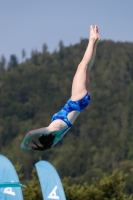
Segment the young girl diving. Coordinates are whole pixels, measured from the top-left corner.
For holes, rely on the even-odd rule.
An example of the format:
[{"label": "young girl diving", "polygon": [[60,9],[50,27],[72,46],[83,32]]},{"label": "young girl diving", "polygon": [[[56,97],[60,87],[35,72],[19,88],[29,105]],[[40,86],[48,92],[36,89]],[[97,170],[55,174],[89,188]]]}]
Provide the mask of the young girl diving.
[{"label": "young girl diving", "polygon": [[[82,59],[77,68],[72,84],[71,97],[60,111],[53,115],[52,120],[51,118],[51,123],[46,127],[41,128],[29,131],[26,135],[22,142],[21,147],[23,149],[28,150],[32,149],[37,150],[45,150],[50,148],[56,144],[59,140],[61,140],[66,133],[72,126],[74,122],[78,116],[85,108],[90,102],[89,81],[89,73],[94,63],[96,55],[96,51],[98,42],[101,40],[99,35],[98,32],[98,28],[96,25],[94,26],[91,25],[90,28],[89,41],[87,47],[87,48]],[[36,136],[37,137],[39,141],[38,140],[39,144],[33,140]],[[32,143],[29,142],[32,141]]]}]

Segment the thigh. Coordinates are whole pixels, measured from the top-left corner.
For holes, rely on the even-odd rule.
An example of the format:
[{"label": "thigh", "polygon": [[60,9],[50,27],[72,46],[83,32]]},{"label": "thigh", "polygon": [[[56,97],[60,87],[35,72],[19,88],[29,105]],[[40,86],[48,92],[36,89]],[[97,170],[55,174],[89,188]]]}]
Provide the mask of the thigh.
[{"label": "thigh", "polygon": [[72,85],[72,92],[71,99],[74,101],[78,100],[84,97],[88,91],[89,89],[89,81],[87,73],[87,66],[85,66],[79,65],[75,74]]}]

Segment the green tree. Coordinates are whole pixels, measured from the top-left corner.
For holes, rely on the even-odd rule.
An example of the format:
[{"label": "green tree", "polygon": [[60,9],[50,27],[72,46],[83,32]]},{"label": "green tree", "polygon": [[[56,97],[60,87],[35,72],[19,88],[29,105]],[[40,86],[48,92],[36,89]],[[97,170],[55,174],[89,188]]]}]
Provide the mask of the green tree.
[{"label": "green tree", "polygon": [[17,65],[18,67],[18,60],[16,56],[17,55],[11,55],[10,58],[8,65],[8,68],[11,69],[16,67]]},{"label": "green tree", "polygon": [[76,200],[74,199],[81,200],[83,199],[88,200],[111,200],[132,200],[133,198],[132,196],[130,196],[126,195],[123,191],[125,184],[125,177],[122,173],[114,172],[113,174],[109,176],[105,176],[103,179],[99,180],[93,180],[93,183],[90,185],[89,186],[86,182],[82,185],[78,185],[72,184],[72,179],[70,178],[65,178],[63,181],[63,183],[65,190],[67,200]]},{"label": "green tree", "polygon": [[23,193],[24,197],[25,200],[43,200],[42,195],[42,194],[39,181],[38,178],[35,168],[34,168],[32,172],[32,179],[30,181],[26,182],[26,188],[23,189]]},{"label": "green tree", "polygon": [[26,56],[26,52],[23,48],[22,51],[22,61],[24,61],[24,59]]}]

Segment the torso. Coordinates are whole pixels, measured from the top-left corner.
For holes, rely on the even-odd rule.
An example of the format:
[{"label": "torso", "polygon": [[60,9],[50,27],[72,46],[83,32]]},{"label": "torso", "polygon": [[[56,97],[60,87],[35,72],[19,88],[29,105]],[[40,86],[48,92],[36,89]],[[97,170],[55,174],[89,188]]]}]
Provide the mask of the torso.
[{"label": "torso", "polygon": [[[68,126],[64,121],[60,119],[58,119],[54,120],[54,121],[50,123],[49,128],[50,128],[54,131],[52,132],[61,132],[67,128]],[[73,111],[69,113],[67,117],[71,124],[73,124],[80,113],[79,111]]]},{"label": "torso", "polygon": [[67,132],[71,127],[74,122],[78,116],[85,108],[90,102],[90,95],[87,93],[82,99],[74,101],[73,99],[69,99],[61,110],[53,115],[51,124],[49,126],[51,132],[55,132],[56,135],[60,135],[60,134],[62,131]]}]

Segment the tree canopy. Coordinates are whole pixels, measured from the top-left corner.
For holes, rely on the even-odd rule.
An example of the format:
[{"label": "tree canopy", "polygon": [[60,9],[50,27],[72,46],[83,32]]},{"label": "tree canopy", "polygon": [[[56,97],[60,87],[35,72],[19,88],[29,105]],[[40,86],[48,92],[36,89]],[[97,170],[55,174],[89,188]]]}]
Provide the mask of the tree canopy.
[{"label": "tree canopy", "polygon": [[64,138],[56,146],[49,150],[43,152],[25,151],[20,148],[21,141],[27,132],[32,129],[47,126],[49,123],[53,114],[59,110],[71,96],[71,88],[72,80],[78,64],[82,58],[87,45],[88,40],[84,39],[77,44],[64,47],[63,42],[59,43],[59,50],[49,54],[46,43],[41,52],[33,50],[31,54],[31,58],[26,60],[19,64],[15,55],[12,55],[9,62],[6,70],[3,68],[5,61],[1,59],[0,64],[0,147],[1,153],[9,158],[14,164],[18,163],[23,164],[21,171],[24,175],[23,180],[28,181],[31,177],[31,172],[35,162],[41,159],[51,162],[58,171],[62,179],[69,176],[73,178],[75,184],[82,184],[85,182],[91,184],[93,178],[103,178],[103,174],[111,175],[114,170],[117,169],[127,175],[125,191],[129,194],[133,193],[132,185],[133,181],[132,175],[133,171],[133,105],[132,101],[133,97],[133,43],[125,42],[102,41],[98,46],[96,61],[90,73],[90,81],[91,103],[78,118],[73,126]]}]

